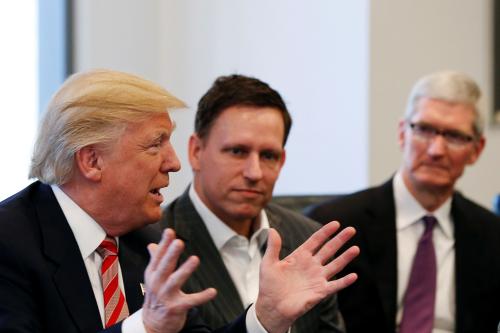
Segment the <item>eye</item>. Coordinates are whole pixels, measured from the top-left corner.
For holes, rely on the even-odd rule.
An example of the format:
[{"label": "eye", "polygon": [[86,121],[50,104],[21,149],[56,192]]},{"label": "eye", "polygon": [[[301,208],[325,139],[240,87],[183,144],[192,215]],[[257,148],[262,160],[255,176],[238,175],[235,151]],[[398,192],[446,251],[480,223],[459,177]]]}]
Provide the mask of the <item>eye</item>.
[{"label": "eye", "polygon": [[226,149],[223,150],[233,156],[238,157],[242,157],[246,156],[248,152],[246,148],[235,146],[237,147],[229,147]]},{"label": "eye", "polygon": [[271,161],[275,161],[279,160],[279,156],[280,157],[278,153],[271,151],[265,151],[261,153],[261,158],[267,160]]},{"label": "eye", "polygon": [[161,149],[166,141],[166,140],[162,138],[159,138],[151,142],[145,147],[147,152],[154,154],[158,153]]},{"label": "eye", "polygon": [[234,148],[233,148],[230,150],[231,154],[236,155],[241,155],[243,154],[243,150],[240,148],[236,148],[238,147]]},{"label": "eye", "polygon": [[425,135],[433,135],[437,133],[437,130],[433,127],[428,125],[422,124],[415,124],[415,130]]},{"label": "eye", "polygon": [[470,136],[466,134],[460,132],[454,131],[447,131],[443,133],[443,137],[444,136],[451,142],[459,144],[465,144],[473,140],[474,139]]}]

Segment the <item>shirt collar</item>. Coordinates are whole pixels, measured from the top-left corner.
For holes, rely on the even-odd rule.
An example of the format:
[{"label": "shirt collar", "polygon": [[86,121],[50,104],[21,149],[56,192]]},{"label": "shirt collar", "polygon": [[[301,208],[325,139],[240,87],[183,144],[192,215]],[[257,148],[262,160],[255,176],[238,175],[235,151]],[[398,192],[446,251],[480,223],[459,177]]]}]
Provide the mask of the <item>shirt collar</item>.
[{"label": "shirt collar", "polygon": [[[229,227],[210,210],[203,202],[194,188],[194,187],[191,183],[189,190],[189,196],[196,210],[202,219],[206,226],[210,235],[214,242],[216,247],[220,252],[226,243],[236,236],[240,236],[236,232]],[[262,209],[257,219],[259,223],[259,227],[252,235],[250,241],[257,240],[259,247],[263,245],[267,239],[269,225],[269,221],[264,209]]]},{"label": "shirt collar", "polygon": [[57,185],[50,185],[58,202],[66,218],[76,240],[81,253],[84,259],[91,255],[106,237],[106,233],[102,227],[89,215],[80,207],[65,193]]},{"label": "shirt collar", "polygon": [[433,215],[437,220],[440,227],[446,236],[453,239],[453,227],[451,217],[451,205],[452,197],[448,198],[438,209],[433,212],[429,212],[422,207],[409,191],[404,183],[401,171],[398,171],[394,177],[393,182],[393,186],[395,201],[397,216],[396,220],[397,230],[401,230],[406,228],[418,221],[425,215]]}]

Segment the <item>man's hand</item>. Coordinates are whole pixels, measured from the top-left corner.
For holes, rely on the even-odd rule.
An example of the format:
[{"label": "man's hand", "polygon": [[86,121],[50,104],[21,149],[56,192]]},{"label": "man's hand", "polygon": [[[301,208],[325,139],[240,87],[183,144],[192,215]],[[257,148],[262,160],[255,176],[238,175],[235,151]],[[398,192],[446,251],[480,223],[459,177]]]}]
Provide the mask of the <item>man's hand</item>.
[{"label": "man's hand", "polygon": [[345,228],[329,241],[329,239],[340,227],[339,222],[330,222],[312,235],[308,240],[287,257],[280,261],[279,256],[281,248],[281,238],[274,229],[270,229],[267,249],[262,261],[260,269],[260,281],[259,294],[256,303],[257,318],[268,332],[277,333],[285,332],[297,318],[304,314],[326,297],[350,285],[357,279],[357,275],[352,273],[336,280],[329,280],[340,271],[359,254],[359,248],[355,246],[351,247],[335,259],[329,261],[335,254],[355,233],[355,229],[351,227]]},{"label": "man's hand", "polygon": [[174,230],[166,229],[159,244],[151,244],[147,247],[151,255],[151,259],[145,271],[145,279],[146,291],[142,314],[143,318],[143,322],[148,333],[170,333],[179,332],[185,324],[188,310],[193,307],[203,304],[212,299],[216,296],[216,289],[210,288],[197,293],[189,294],[184,293],[181,289],[182,286],[192,274],[199,264],[199,259],[194,256],[191,257],[176,270],[177,263],[184,248],[183,242],[175,238]]}]

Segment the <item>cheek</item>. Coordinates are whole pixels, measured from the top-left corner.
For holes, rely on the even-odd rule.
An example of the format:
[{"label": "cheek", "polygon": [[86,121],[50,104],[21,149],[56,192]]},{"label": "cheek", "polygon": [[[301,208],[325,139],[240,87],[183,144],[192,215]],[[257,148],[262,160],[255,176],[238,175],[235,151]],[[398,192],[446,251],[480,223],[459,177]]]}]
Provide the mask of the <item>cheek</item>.
[{"label": "cheek", "polygon": [[267,170],[265,171],[264,178],[266,185],[272,189],[274,186],[278,178],[280,170],[279,168],[272,168],[274,169]]},{"label": "cheek", "polygon": [[467,165],[470,160],[470,158],[467,154],[467,156],[463,156],[457,157],[452,159],[452,163],[454,166],[454,170],[455,170],[457,174],[461,174]]}]

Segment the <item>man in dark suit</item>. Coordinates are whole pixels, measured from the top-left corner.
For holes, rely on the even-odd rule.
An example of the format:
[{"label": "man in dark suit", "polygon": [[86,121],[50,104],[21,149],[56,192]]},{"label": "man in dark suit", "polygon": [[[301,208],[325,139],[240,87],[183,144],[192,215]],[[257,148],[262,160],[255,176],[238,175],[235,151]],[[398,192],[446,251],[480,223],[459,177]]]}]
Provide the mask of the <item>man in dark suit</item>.
[{"label": "man in dark suit", "polygon": [[[361,255],[346,268],[346,272],[355,271],[360,275],[356,285],[339,293],[339,303],[349,332],[368,332],[375,326],[377,332],[407,332],[404,322],[418,317],[422,325],[427,319],[419,317],[422,309],[429,309],[427,328],[413,328],[412,332],[496,332],[500,318],[500,221],[495,215],[455,191],[455,184],[462,174],[466,166],[474,164],[479,157],[485,144],[482,126],[477,107],[480,91],[475,82],[463,74],[452,72],[440,72],[425,77],[418,81],[409,97],[406,115],[399,125],[399,141],[403,154],[402,166],[392,179],[381,185],[317,205],[307,215],[320,222],[337,219],[344,224],[353,226],[359,231],[352,241],[360,246]],[[420,256],[419,249],[425,248],[423,220],[424,215],[434,215],[437,223],[430,232],[434,253]],[[433,259],[437,274],[421,274],[418,281],[412,283],[413,270],[423,262],[416,258]],[[412,311],[413,290],[420,288],[421,296],[433,289],[429,306],[420,306],[417,313]],[[420,273],[427,273],[433,269],[420,269]],[[432,283],[430,288],[424,280],[428,278]]]},{"label": "man in dark suit", "polygon": [[[162,233],[154,223],[160,219],[162,196],[159,190],[169,184],[169,172],[176,172],[180,166],[170,141],[173,125],[167,112],[170,108],[183,107],[183,103],[156,84],[129,74],[106,70],[75,74],[66,81],[50,102],[36,142],[29,176],[40,179],[20,192],[0,203],[0,332],[76,333],[113,332],[209,332],[192,308],[216,297],[215,288],[187,294],[180,289],[197,267],[199,259],[191,255],[182,265],[176,266],[184,245],[170,228]],[[333,223],[318,231],[285,260],[279,261],[280,239],[274,230],[270,231],[269,244],[261,268],[263,280],[256,303],[224,330],[231,332],[285,332],[294,320],[306,311],[308,304],[315,304],[328,295],[354,282],[356,275],[329,281],[348,262],[358,253],[354,248],[331,263],[327,259],[355,233],[352,228],[344,229],[330,241],[322,245],[339,227]],[[295,275],[296,270],[305,271],[305,276]],[[286,296],[292,298],[289,303],[282,301]]]},{"label": "man in dark suit", "polygon": [[[284,147],[291,127],[291,117],[279,93],[260,80],[240,75],[219,77],[199,102],[195,124],[195,132],[189,140],[189,157],[194,175],[193,184],[178,198],[165,209],[162,225],[173,229],[186,246],[183,256],[197,255],[204,263],[185,284],[185,291],[196,292],[213,285],[218,291],[217,298],[199,308],[203,318],[213,328],[218,328],[232,321],[250,304],[257,298],[259,283],[259,265],[267,237],[268,227],[274,228],[282,235],[284,240],[281,257],[287,256],[315,231],[319,228],[319,224],[287,209],[269,203],[275,183],[285,159]],[[343,332],[343,324],[337,306],[336,296],[330,296],[296,321],[291,332]]]}]

